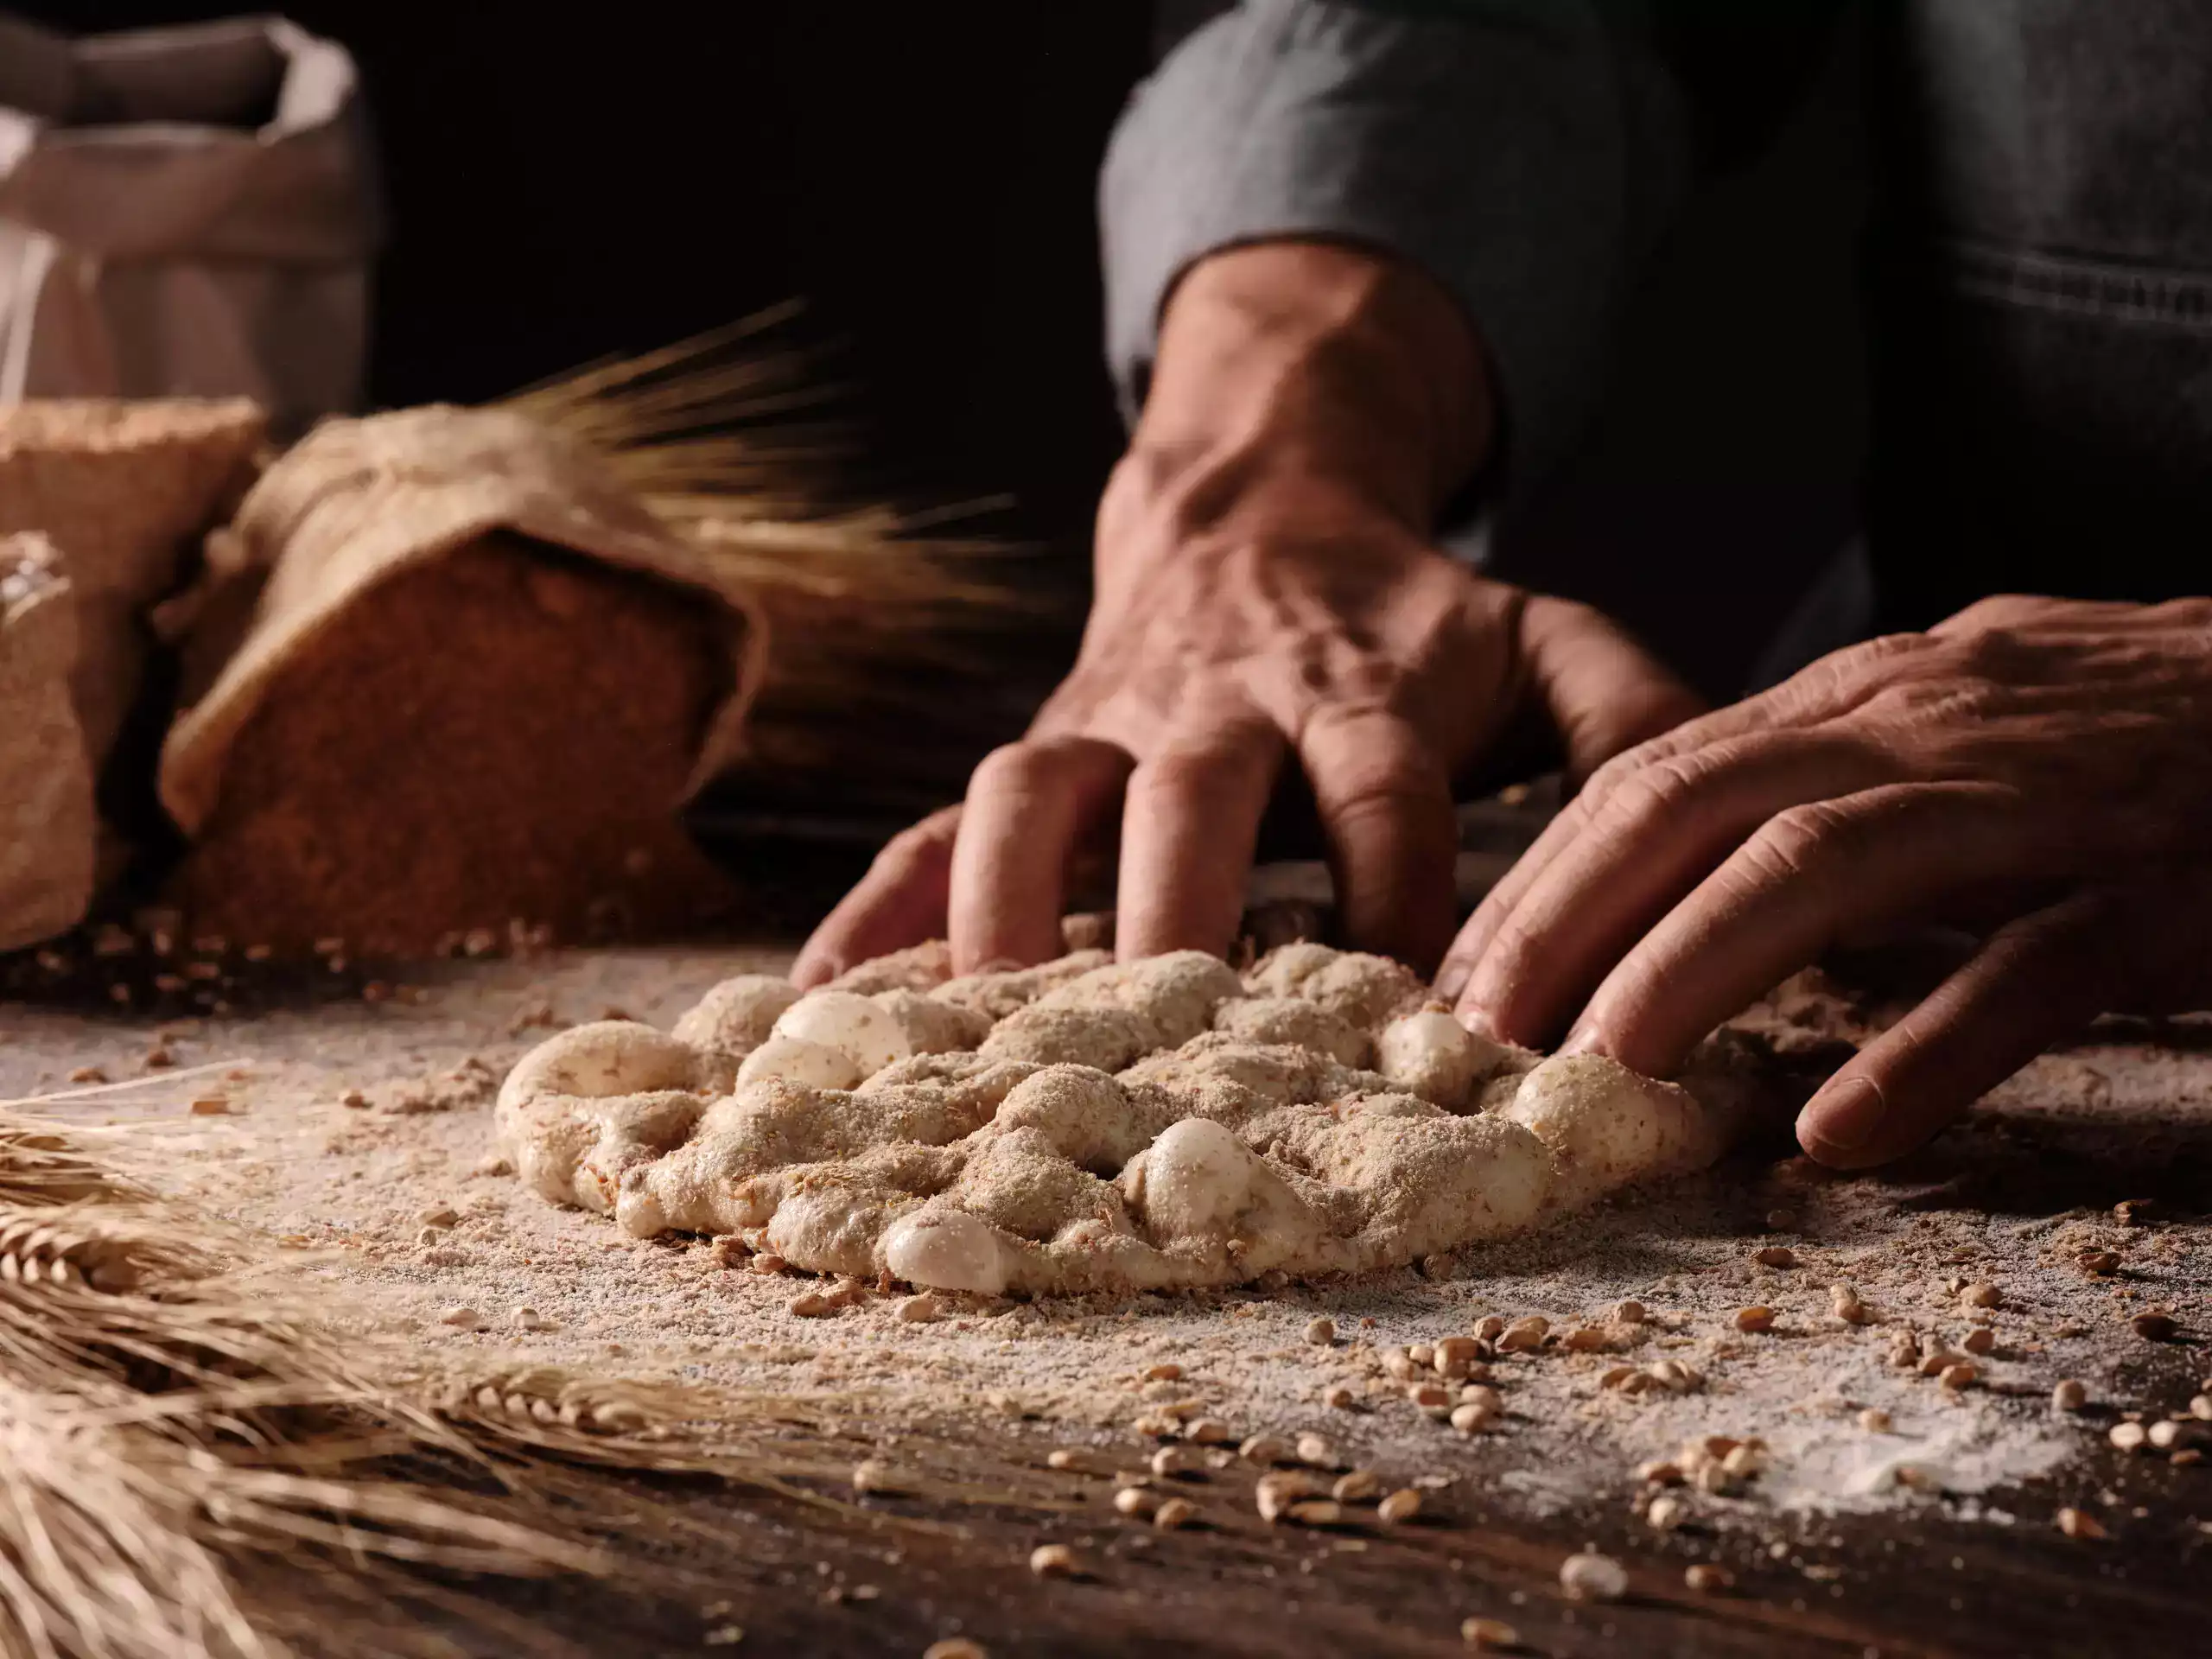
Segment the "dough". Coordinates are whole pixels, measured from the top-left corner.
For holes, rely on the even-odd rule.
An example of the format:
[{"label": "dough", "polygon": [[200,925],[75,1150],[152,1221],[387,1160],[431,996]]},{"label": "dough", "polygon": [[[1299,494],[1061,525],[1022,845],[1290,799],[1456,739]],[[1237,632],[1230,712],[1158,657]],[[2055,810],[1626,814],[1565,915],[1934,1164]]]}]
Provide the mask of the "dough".
[{"label": "dough", "polygon": [[1274,1270],[1300,1277],[1393,1267],[1530,1225],[1636,1182],[1701,1166],[1726,1147],[1744,1091],[1713,1061],[1697,1091],[1643,1077],[1598,1056],[1540,1058],[1469,1036],[1405,969],[1384,959],[1298,943],[1273,952],[1242,978],[1217,958],[1188,951],[1122,964],[1085,951],[1033,969],[948,978],[942,952],[910,952],[804,995],[756,976],[718,986],[667,1035],[634,1023],[601,1022],[561,1033],[524,1058],[500,1091],[498,1133],[519,1173],[544,1197],[613,1214],[627,1232],[737,1233],[811,1272],[876,1274],[950,1292],[1052,1294],[1231,1285]]}]

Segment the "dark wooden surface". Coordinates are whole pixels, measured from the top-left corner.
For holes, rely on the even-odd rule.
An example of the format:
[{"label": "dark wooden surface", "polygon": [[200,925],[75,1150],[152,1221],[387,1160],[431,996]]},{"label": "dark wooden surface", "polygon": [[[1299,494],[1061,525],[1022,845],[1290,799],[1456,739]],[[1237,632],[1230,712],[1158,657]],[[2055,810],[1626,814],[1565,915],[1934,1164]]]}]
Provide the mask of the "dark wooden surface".
[{"label": "dark wooden surface", "polygon": [[[952,1633],[976,1639],[993,1656],[1145,1653],[1446,1655],[1463,1652],[1461,1620],[1478,1613],[1514,1624],[1528,1653],[1567,1656],[1820,1655],[2185,1655],[2206,1653],[2212,1593],[2202,1512],[2205,1471],[2096,1450],[2100,1477],[2123,1501],[2103,1512],[2114,1535],[2099,1543],[2066,1539],[2050,1522],[2057,1499],[2029,1491],[2003,1497],[2012,1526],[1897,1514],[1815,1518],[1726,1535],[1688,1529],[1662,1538],[1630,1518],[1624,1505],[1532,1523],[1478,1491],[1432,1495],[1430,1514],[1408,1526],[1322,1531],[1262,1522],[1249,1500],[1254,1472],[1241,1467],[1190,1484],[1207,1524],[1166,1535],[1112,1511],[1110,1480],[1045,1470],[1046,1440],[984,1442],[972,1432],[908,1442],[907,1468],[972,1484],[1004,1485],[1020,1501],[982,1505],[871,1497],[860,1516],[836,1516],[793,1503],[662,1484],[715,1540],[682,1563],[688,1585],[639,1595],[634,1574],[607,1583],[508,1586],[497,1599],[595,1655],[698,1654],[711,1630],[741,1626],[740,1654],[913,1655]],[[1633,1587],[1622,1603],[1578,1605],[1559,1592],[1559,1561],[1591,1541],[1625,1563]],[[2161,1351],[2146,1400],[2178,1406],[2204,1356],[2185,1345]],[[1048,1541],[1069,1543],[1090,1570],[1077,1581],[1036,1581],[1026,1567],[1030,1549]],[[1737,1577],[1728,1594],[1699,1596],[1684,1587],[1683,1567],[1697,1560],[1720,1562]]]}]

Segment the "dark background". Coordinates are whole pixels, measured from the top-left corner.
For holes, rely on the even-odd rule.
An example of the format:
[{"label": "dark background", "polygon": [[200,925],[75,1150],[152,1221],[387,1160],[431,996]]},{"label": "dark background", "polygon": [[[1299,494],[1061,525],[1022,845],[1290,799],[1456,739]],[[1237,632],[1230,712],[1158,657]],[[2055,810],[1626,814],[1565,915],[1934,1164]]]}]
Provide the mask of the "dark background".
[{"label": "dark background", "polygon": [[[741,0],[715,8],[644,0],[581,12],[504,0],[453,0],[441,7],[371,0],[292,0],[289,16],[347,44],[360,62],[381,141],[393,231],[378,292],[372,396],[380,404],[488,397],[601,355],[649,348],[798,294],[810,302],[805,328],[839,347],[843,368],[864,390],[876,485],[925,501],[1012,497],[1004,525],[1079,570],[1097,487],[1120,440],[1099,351],[1093,180],[1113,119],[1157,43],[1210,8],[1207,0]],[[1660,264],[1625,349],[1618,397],[1586,454],[1513,524],[1502,556],[1510,574],[1610,604],[1718,696],[1733,692],[1766,632],[1853,522],[1863,413],[1853,245],[1863,194],[1847,51],[1764,162],[1707,192]],[[204,18],[226,8],[169,0],[14,0],[41,22],[84,30]]]}]

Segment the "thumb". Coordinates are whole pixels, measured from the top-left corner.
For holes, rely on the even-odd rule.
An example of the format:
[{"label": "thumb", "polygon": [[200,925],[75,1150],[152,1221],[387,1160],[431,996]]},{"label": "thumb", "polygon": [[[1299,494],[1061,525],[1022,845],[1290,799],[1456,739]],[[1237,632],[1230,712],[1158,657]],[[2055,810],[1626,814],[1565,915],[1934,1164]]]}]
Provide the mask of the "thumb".
[{"label": "thumb", "polygon": [[1520,646],[1534,685],[1556,725],[1567,753],[1569,773],[1578,784],[1609,758],[1705,711],[1707,705],[1697,694],[1611,620],[1589,606],[1532,593],[1520,613]]}]

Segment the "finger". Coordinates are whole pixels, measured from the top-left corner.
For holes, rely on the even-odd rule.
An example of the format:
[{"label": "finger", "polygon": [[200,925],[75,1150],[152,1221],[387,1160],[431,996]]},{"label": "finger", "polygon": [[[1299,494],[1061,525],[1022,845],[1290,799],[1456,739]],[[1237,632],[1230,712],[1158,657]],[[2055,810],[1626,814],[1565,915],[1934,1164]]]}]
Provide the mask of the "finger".
[{"label": "finger", "polygon": [[1520,644],[1533,681],[1564,741],[1573,779],[1584,779],[1612,756],[1705,711],[1702,699],[1610,619],[1590,607],[1543,595],[1529,595],[1520,614]]},{"label": "finger", "polygon": [[1068,736],[1026,740],[1001,748],[986,758],[973,774],[951,857],[948,899],[948,931],[956,972],[971,972],[990,963],[1035,963],[1060,955],[1059,921],[1069,868],[1084,836],[1109,820],[1132,766],[1125,751],[1091,738]]},{"label": "finger", "polygon": [[1837,733],[1815,731],[1742,737],[1644,766],[1590,811],[1580,832],[1525,885],[1510,912],[1496,918],[1459,1001],[1465,1016],[1500,1039],[1533,1046],[1555,1033],[1637,940],[1761,826],[1790,807],[1857,793],[1896,780],[1896,767],[1878,750]]},{"label": "finger", "polygon": [[1187,948],[1222,953],[1233,939],[1242,913],[1259,829],[1283,754],[1284,741],[1274,725],[1254,714],[1240,713],[1225,720],[1190,723],[1138,766],[1130,778],[1124,812],[1116,903],[1117,953],[1125,959]]},{"label": "finger", "polygon": [[2084,893],[2005,926],[1923,1001],[1866,1046],[1813,1096],[1798,1116],[1797,1136],[1808,1155],[1836,1168],[1860,1168],[1888,1161],[1920,1145],[2048,1046],[2069,1036],[2124,997],[2113,970],[2114,912],[2104,894]]},{"label": "finger", "polygon": [[1825,954],[1840,935],[1914,918],[1961,890],[2057,872],[2060,854],[2012,790],[1985,785],[1893,785],[1786,811],[1772,819],[1664,918],[1603,981],[1563,1048],[1601,1052],[1647,1075],[1669,1075],[1704,1036],[1785,977]]},{"label": "finger", "polygon": [[1457,911],[1453,875],[1459,838],[1447,768],[1408,721],[1384,710],[1346,710],[1332,704],[1315,711],[1297,735],[1299,756],[1311,783],[1329,848],[1342,930],[1351,947],[1396,957],[1426,975],[1433,969],[1451,938]]},{"label": "finger", "polygon": [[950,861],[961,810],[957,805],[942,810],[893,837],[878,854],[866,874],[815,929],[791,968],[790,977],[801,988],[812,988],[860,963],[942,936],[946,926]]}]

